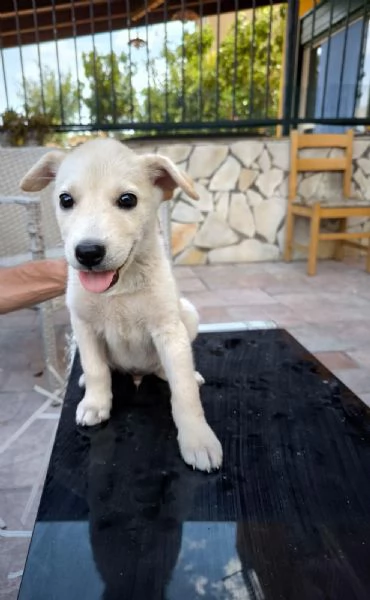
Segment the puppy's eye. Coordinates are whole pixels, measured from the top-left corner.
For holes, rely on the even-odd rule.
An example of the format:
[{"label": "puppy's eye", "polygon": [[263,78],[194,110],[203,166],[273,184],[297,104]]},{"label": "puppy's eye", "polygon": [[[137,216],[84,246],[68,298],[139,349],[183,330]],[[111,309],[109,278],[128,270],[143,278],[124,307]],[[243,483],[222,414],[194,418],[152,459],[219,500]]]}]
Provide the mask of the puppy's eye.
[{"label": "puppy's eye", "polygon": [[119,197],[117,201],[117,205],[119,208],[126,209],[130,209],[134,208],[137,204],[137,196],[132,193],[124,193]]},{"label": "puppy's eye", "polygon": [[74,201],[71,195],[67,193],[61,193],[59,197],[60,203],[60,207],[64,209],[70,209],[73,207],[74,203]]}]

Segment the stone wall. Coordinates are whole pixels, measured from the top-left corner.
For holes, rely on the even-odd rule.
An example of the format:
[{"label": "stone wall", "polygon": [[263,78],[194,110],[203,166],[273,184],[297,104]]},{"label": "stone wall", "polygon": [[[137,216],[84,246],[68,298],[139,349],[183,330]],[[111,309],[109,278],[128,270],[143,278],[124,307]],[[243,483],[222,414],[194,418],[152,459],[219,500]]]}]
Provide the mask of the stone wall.
[{"label": "stone wall", "polygon": [[[289,168],[289,140],[253,139],[239,141],[231,140],[209,142],[197,141],[150,146],[145,144],[131,143],[132,147],[140,152],[151,151],[160,152],[173,160],[194,179],[201,200],[192,201],[179,191],[171,205],[172,245],[175,264],[196,264],[238,262],[249,262],[281,259],[284,240]],[[341,194],[341,173],[307,173],[299,179],[300,195],[308,202],[322,198],[331,198],[334,202]],[[370,140],[361,138],[355,141],[353,157],[353,194],[363,198],[370,198]],[[296,240],[307,245],[309,237],[309,223],[307,219],[296,219]],[[335,243],[325,242],[320,245],[319,255],[324,258],[332,257]],[[305,155],[324,156],[339,154],[339,150],[315,150],[304,151]],[[370,223],[364,219],[354,219],[349,228],[370,229]],[[338,227],[338,222],[323,222],[323,229],[333,231]],[[297,251],[294,258],[302,258],[306,252]]]},{"label": "stone wall", "polygon": [[[159,152],[169,157],[193,178],[200,197],[200,201],[192,201],[180,190],[170,204],[174,263],[181,264],[197,264],[235,262],[251,262],[281,259],[283,245],[288,188],[289,160],[289,140],[259,139],[224,139],[217,141],[196,140],[168,143],[130,142],[131,147],[138,152]],[[0,148],[2,177],[0,183],[0,192],[5,195],[19,193],[18,182],[28,168],[48,149],[44,148],[28,148],[18,149]],[[353,158],[353,194],[370,199],[370,139],[360,138],[355,140]],[[337,198],[341,193],[341,175],[334,173],[324,174],[306,174],[300,182],[300,192],[307,201],[324,197]],[[24,252],[28,242],[27,233],[14,235],[14,213],[8,224],[5,209],[0,209],[3,225],[1,254]],[[47,247],[51,249],[61,245],[50,200],[50,188],[41,193]],[[309,224],[307,219],[296,219],[296,237],[301,244],[307,244],[309,235]],[[364,219],[353,219],[349,227],[370,230],[370,222]],[[332,257],[334,244],[325,242],[320,248],[320,257]],[[335,230],[337,223],[329,222],[323,224],[325,229]],[[321,155],[336,154],[337,150],[321,151]],[[298,251],[294,257],[301,258],[306,254]],[[318,150],[307,152],[317,156]],[[21,215],[16,215],[17,226]]]},{"label": "stone wall", "polygon": [[[254,140],[242,141],[232,140],[208,143],[198,142],[167,145],[162,144],[150,149],[168,156],[193,178],[201,200],[193,201],[179,190],[171,205],[172,243],[174,262],[180,264],[195,264],[275,260],[279,258],[286,204],[289,161],[289,149],[287,140],[265,141]],[[140,145],[140,151],[146,151],[145,145]]]}]

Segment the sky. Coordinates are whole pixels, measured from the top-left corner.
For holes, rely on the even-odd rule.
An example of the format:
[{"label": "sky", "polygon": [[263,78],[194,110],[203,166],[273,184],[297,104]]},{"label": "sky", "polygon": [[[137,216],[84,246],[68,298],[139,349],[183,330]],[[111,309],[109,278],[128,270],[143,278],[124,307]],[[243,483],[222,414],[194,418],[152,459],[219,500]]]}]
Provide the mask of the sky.
[{"label": "sky", "polygon": [[[22,95],[22,78],[21,61],[23,61],[23,68],[26,79],[39,81],[39,65],[38,52],[35,44],[3,50],[3,59],[0,68],[0,113],[4,112],[7,108],[4,80],[5,76],[8,98],[8,107],[21,112],[24,102]],[[158,59],[156,65],[158,72],[164,74],[165,68],[165,62],[159,58],[162,51],[166,33],[164,24],[150,26],[147,31],[145,27],[112,32],[112,41],[113,51],[118,54],[129,51],[128,40],[138,37],[148,41],[148,45],[138,49],[131,46],[131,55],[132,63],[138,65],[137,74],[133,79],[133,85],[138,92],[148,84],[146,65],[148,56],[147,51],[148,47],[150,58]],[[77,72],[74,39],[55,41],[40,44],[40,62],[43,67],[48,66],[57,72],[57,50],[59,57],[60,69],[61,73],[72,73],[73,77],[77,82]],[[195,26],[193,22],[183,23],[176,21],[167,24],[167,42],[170,48],[176,47],[182,38],[183,31],[193,31]],[[80,81],[84,81],[82,63],[82,53],[93,51],[93,36],[83,36],[76,38],[77,52],[77,62]],[[110,53],[110,37],[109,33],[94,35],[96,53],[106,54]],[[88,116],[86,110],[82,113],[83,120],[87,120]]]}]

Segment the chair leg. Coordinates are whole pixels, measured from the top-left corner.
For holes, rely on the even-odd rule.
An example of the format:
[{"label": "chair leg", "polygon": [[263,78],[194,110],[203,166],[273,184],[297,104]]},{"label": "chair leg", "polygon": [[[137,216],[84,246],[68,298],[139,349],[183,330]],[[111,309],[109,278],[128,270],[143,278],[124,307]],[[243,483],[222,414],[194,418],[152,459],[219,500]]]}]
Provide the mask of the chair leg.
[{"label": "chair leg", "polygon": [[[337,240],[334,255],[334,259],[338,261],[342,261],[344,258],[344,244],[343,240]],[[340,219],[338,232],[343,233],[346,231],[347,227],[347,218],[342,218],[344,219]]]},{"label": "chair leg", "polygon": [[369,238],[367,251],[366,266],[366,270],[369,274],[370,272],[370,240]]},{"label": "chair leg", "polygon": [[308,275],[312,276],[316,274],[316,269],[318,249],[319,242],[320,222],[320,205],[316,204],[313,208],[312,217],[311,215],[310,236],[309,251],[308,264],[307,271]]},{"label": "chair leg", "polygon": [[285,244],[284,253],[284,261],[289,262],[292,260],[293,243],[294,233],[294,223],[295,217],[293,212],[289,206],[288,208],[286,224]]}]

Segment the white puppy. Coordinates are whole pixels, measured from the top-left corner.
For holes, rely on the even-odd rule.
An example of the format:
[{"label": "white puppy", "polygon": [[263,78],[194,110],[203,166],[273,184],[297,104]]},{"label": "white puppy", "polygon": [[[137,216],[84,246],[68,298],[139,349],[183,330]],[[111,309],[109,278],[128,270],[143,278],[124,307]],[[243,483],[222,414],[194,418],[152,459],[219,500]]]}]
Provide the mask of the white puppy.
[{"label": "white puppy", "polygon": [[184,461],[195,468],[208,471],[222,464],[222,447],[206,421],[200,400],[196,374],[194,370],[191,342],[197,335],[198,317],[196,310],[188,301],[180,298],[159,230],[157,212],[160,202],[171,197],[174,189],[180,186],[191,198],[198,199],[191,180],[166,157],[154,154],[138,155],[116,140],[98,139],[84,144],[69,153],[53,151],[45,155],[26,175],[21,182],[22,190],[34,192],[41,190],[55,179],[55,203],[69,268],[67,300],[74,332],[80,354],[86,388],[84,398],[77,407],[76,423],[92,426],[109,418],[112,404],[111,367],[137,375],[153,373],[168,380],[171,391],[172,414],[178,430],[178,441]]}]

